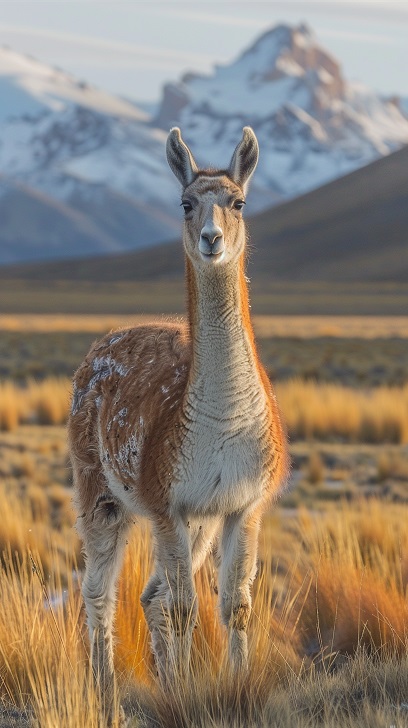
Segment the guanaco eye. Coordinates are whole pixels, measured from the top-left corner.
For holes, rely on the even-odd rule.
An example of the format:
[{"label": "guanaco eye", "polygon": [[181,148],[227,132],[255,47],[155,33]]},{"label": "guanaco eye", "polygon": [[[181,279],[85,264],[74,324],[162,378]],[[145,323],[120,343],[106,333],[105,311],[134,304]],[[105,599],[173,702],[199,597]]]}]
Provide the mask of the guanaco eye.
[{"label": "guanaco eye", "polygon": [[243,206],[246,204],[245,201],[241,200],[236,200],[233,205],[234,209],[238,210],[242,210]]},{"label": "guanaco eye", "polygon": [[181,206],[183,207],[185,214],[186,214],[192,211],[192,205],[187,201],[182,201]]}]

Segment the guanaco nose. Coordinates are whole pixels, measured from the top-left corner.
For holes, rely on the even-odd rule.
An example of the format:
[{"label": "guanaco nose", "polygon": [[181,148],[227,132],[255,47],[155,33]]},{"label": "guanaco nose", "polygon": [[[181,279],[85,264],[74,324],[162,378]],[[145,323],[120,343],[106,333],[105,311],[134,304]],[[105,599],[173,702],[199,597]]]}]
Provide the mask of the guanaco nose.
[{"label": "guanaco nose", "polygon": [[218,255],[224,251],[224,243],[223,232],[221,228],[215,225],[211,225],[207,224],[202,228],[199,243],[199,250],[204,255]]}]

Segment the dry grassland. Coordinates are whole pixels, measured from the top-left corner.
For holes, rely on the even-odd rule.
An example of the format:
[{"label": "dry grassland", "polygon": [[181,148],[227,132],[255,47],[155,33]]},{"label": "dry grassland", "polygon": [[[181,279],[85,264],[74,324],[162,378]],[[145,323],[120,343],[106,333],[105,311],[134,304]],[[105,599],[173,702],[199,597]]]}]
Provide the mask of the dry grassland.
[{"label": "dry grassland", "polygon": [[[276,384],[278,400],[291,439],[338,440],[342,442],[394,443],[401,444],[408,443],[408,385],[401,387],[380,387],[362,391],[340,385],[304,381],[300,379]],[[0,430],[12,431],[20,424],[29,423],[58,425],[65,422],[68,414],[70,398],[70,380],[62,378],[50,378],[40,382],[30,380],[23,386],[7,381],[0,384]]]},{"label": "dry grassland", "polygon": [[[253,322],[257,338],[284,337],[309,338],[324,337],[357,338],[369,339],[378,338],[408,338],[408,316],[339,316],[313,315],[309,316],[291,315],[282,316],[264,315],[254,315]],[[79,332],[102,333],[115,328],[145,324],[152,321],[152,314],[109,315],[103,314],[42,314],[0,314],[0,330],[11,332]],[[155,318],[164,321],[175,320],[183,320],[183,316],[159,315]]]},{"label": "dry grassland", "polygon": [[[291,379],[297,377],[319,381],[340,383],[355,387],[384,385],[401,385],[408,381],[408,341],[403,324],[397,320],[386,325],[380,320],[367,321],[354,319],[337,323],[331,318],[325,321],[307,317],[297,319],[268,317],[255,317],[255,328],[257,333],[260,355],[273,381]],[[30,378],[41,379],[51,376],[63,376],[70,377],[89,350],[91,344],[110,328],[115,329],[119,325],[132,325],[147,320],[139,317],[124,319],[88,317],[34,317],[25,321],[9,321],[10,328],[0,330],[0,378],[23,382]],[[355,336],[364,332],[366,338]]]},{"label": "dry grassland", "polygon": [[403,444],[408,443],[408,384],[403,387],[380,387],[370,390],[359,390],[334,384],[326,384],[296,380],[277,384],[278,401],[291,438],[297,439],[338,440],[344,442],[398,443]]},{"label": "dry grassland", "polygon": [[[133,727],[186,728],[212,728],[226,726],[301,728],[308,726],[406,726],[404,708],[408,687],[408,613],[407,609],[408,561],[407,506],[383,505],[374,501],[341,506],[340,510],[323,513],[319,518],[303,510],[293,518],[282,517],[278,511],[266,518],[261,536],[259,574],[254,587],[254,609],[250,629],[250,676],[246,681],[233,680],[228,671],[225,635],[218,620],[214,590],[214,572],[211,562],[197,575],[197,586],[200,606],[199,625],[195,633],[191,685],[178,684],[172,691],[162,692],[155,677],[139,596],[151,567],[151,549],[145,525],[136,526],[128,547],[120,584],[116,625],[116,660],[121,698]],[[11,544],[3,550],[0,586],[0,631],[1,697],[5,725],[38,725],[44,728],[100,727],[88,662],[88,647],[80,589],[76,542],[55,545],[53,524],[23,508],[3,490],[2,502],[11,502],[1,525],[2,540]],[[39,523],[48,534],[48,555],[25,537],[13,542],[16,520],[22,533],[28,533]]]},{"label": "dry grassland", "polygon": [[[120,584],[116,625],[116,661],[120,699],[134,728],[408,728],[408,417],[407,334],[402,324],[396,340],[377,327],[384,339],[342,339],[345,329],[308,329],[323,338],[298,340],[303,335],[285,319],[280,321],[282,339],[276,338],[278,322],[267,317],[257,322],[263,356],[272,374],[278,371],[277,396],[291,435],[292,486],[265,519],[261,533],[258,577],[254,585],[254,610],[250,625],[250,673],[246,681],[234,680],[228,670],[225,634],[219,623],[215,594],[216,576],[212,559],[196,577],[200,606],[199,624],[195,632],[191,683],[163,693],[157,682],[139,597],[152,565],[150,535],[145,523],[137,523],[130,539]],[[101,728],[89,666],[88,643],[80,589],[83,565],[71,502],[71,473],[67,457],[64,424],[69,407],[70,378],[49,376],[65,359],[73,370],[94,337],[107,326],[92,319],[80,333],[75,327],[61,332],[61,321],[45,322],[49,329],[4,328],[0,350],[0,371],[7,376],[0,385],[0,728]],[[43,382],[26,375],[35,368]],[[21,347],[13,360],[14,343]],[[322,381],[311,381],[314,370]]]},{"label": "dry grassland", "polygon": [[[215,573],[211,559],[196,579],[201,609],[193,656],[193,678],[191,686],[177,685],[172,693],[163,693],[156,681],[139,597],[151,567],[151,548],[146,524],[136,524],[129,544],[119,590],[116,658],[121,698],[134,728],[196,728],[257,727],[305,728],[310,726],[368,728],[405,724],[405,703],[408,692],[408,616],[407,609],[408,567],[407,494],[408,472],[402,446],[345,446],[315,443],[314,450],[302,442],[292,447],[293,488],[265,519],[260,540],[259,575],[254,587],[254,611],[251,621],[251,677],[243,683],[232,679],[228,672],[225,636],[218,619],[214,589]],[[88,662],[88,646],[80,588],[82,563],[71,504],[71,473],[66,457],[65,431],[63,427],[27,425],[0,435],[2,517],[0,521],[0,725],[72,728],[82,725],[100,728]],[[373,492],[373,481],[388,494],[386,500],[360,499],[366,486]],[[404,485],[405,501],[390,485],[395,482]],[[369,474],[366,482],[360,484],[361,470]],[[347,504],[340,499],[353,493],[353,501]],[[339,485],[333,502],[333,480]]]},{"label": "dry grassland", "polygon": [[[0,314],[47,314],[56,312],[69,315],[84,314],[99,314],[131,316],[146,313],[152,315],[181,313],[185,312],[185,287],[180,265],[179,274],[173,278],[170,270],[163,270],[163,278],[149,277],[141,281],[137,271],[136,276],[127,269],[124,274],[131,280],[111,280],[112,268],[100,280],[72,279],[58,280],[56,270],[44,279],[35,280],[28,277],[10,278],[12,272],[8,267],[0,270]],[[250,287],[253,314],[298,315],[368,316],[406,316],[408,308],[408,290],[405,282],[335,282],[273,280],[270,276],[263,278],[249,271],[253,279]],[[124,271],[122,261],[117,271],[121,279]],[[91,279],[95,274],[95,260],[92,266]],[[172,267],[173,256],[168,265]]]},{"label": "dry grassland", "polygon": [[0,382],[0,430],[7,431],[15,430],[19,424],[25,424],[29,423],[58,425],[66,422],[69,408],[71,389],[71,382],[67,379],[50,378],[41,382],[30,380],[23,386],[17,385],[11,381]]}]

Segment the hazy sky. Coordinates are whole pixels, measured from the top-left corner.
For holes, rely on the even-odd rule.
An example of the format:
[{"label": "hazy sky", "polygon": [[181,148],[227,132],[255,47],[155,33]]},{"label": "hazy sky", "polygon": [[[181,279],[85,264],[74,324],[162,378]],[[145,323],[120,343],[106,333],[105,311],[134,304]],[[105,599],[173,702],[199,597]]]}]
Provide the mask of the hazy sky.
[{"label": "hazy sky", "polygon": [[159,97],[162,83],[176,79],[187,69],[209,73],[213,64],[231,61],[261,33],[278,22],[298,23],[307,22],[314,30],[320,43],[333,53],[341,63],[347,78],[361,81],[385,94],[399,93],[408,97],[408,1],[400,2],[373,0],[355,2],[332,0],[313,2],[306,0],[288,0],[284,2],[253,2],[249,0],[218,0],[214,2],[195,0],[189,2],[121,0],[56,0],[0,1],[0,42],[53,65],[59,66],[105,89],[139,100],[154,100]]}]

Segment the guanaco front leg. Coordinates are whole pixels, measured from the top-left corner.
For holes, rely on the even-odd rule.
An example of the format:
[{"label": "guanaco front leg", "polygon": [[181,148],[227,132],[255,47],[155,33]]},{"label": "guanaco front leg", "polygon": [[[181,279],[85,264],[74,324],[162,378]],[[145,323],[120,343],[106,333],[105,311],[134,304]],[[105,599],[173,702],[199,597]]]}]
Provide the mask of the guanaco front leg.
[{"label": "guanaco front leg", "polygon": [[151,635],[153,650],[160,680],[164,685],[173,682],[176,675],[188,678],[192,637],[197,615],[197,603],[192,568],[191,542],[188,526],[181,521],[165,520],[155,529],[156,551],[156,568],[143,593],[141,600]]},{"label": "guanaco front leg", "polygon": [[248,654],[247,639],[247,628],[251,612],[252,602],[250,588],[256,574],[257,566],[257,552],[259,528],[259,512],[252,510],[233,514],[226,517],[222,534],[221,551],[221,561],[219,579],[221,617],[228,630],[229,644],[229,656],[234,670],[239,671],[247,669]]}]

